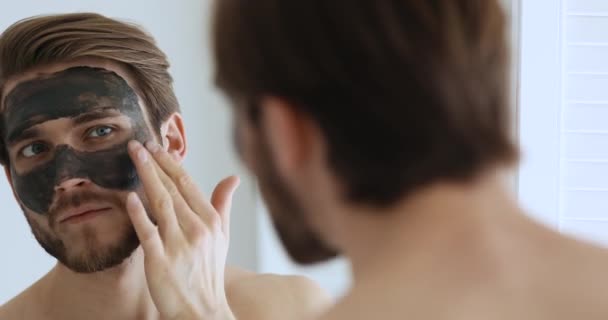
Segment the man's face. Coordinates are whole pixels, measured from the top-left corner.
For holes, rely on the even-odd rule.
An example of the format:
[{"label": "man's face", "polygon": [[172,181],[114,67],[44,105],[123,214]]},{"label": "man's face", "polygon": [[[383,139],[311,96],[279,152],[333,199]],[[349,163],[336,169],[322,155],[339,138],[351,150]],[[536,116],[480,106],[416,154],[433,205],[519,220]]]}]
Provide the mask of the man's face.
[{"label": "man's face", "polygon": [[46,251],[72,270],[79,272],[93,272],[102,270],[119,264],[132,253],[139,243],[125,210],[125,198],[130,191],[139,191],[140,187],[136,172],[127,152],[127,141],[134,139],[144,142],[154,137],[148,127],[136,94],[126,81],[115,73],[104,69],[88,67],[73,67],[34,79],[21,82],[6,94],[1,120],[4,126],[4,138],[9,153],[11,182],[21,206],[36,238]]},{"label": "man's face", "polygon": [[236,122],[235,143],[240,155],[257,177],[259,188],[268,209],[276,231],[287,252],[294,261],[303,264],[310,264],[325,261],[337,256],[338,252],[325,243],[310,224],[306,211],[300,203],[297,196],[292,192],[281,178],[274,162],[268,145],[260,133],[262,130],[254,129],[245,113],[237,110]]}]

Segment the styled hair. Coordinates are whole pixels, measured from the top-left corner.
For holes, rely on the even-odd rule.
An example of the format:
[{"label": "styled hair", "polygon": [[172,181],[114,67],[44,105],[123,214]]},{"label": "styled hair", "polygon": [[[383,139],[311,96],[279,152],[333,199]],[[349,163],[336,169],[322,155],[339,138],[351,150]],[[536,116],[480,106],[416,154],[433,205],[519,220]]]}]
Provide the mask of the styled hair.
[{"label": "styled hair", "polygon": [[280,97],[317,122],[328,144],[328,164],[345,188],[347,200],[381,206],[389,206],[422,186],[439,181],[466,182],[479,175],[481,171],[499,165],[513,165],[517,160],[519,151],[512,140],[509,101],[508,47],[505,17],[498,0],[307,0],[217,0],[214,7],[213,44],[216,72],[216,83],[235,103],[235,108],[261,108],[259,100],[268,96]]},{"label": "styled hair", "polygon": [[[93,58],[109,60],[126,67],[136,83],[138,93],[147,107],[147,112],[153,127],[160,130],[161,125],[173,112],[179,112],[179,105],[172,86],[173,80],[168,71],[169,63],[166,56],[157,46],[154,39],[139,26],[116,20],[94,13],[74,13],[31,17],[17,22],[4,31],[0,36],[0,90],[8,79],[34,68],[64,62],[68,62],[82,58]],[[3,121],[0,121],[0,164],[8,164],[8,157],[4,137]]]}]

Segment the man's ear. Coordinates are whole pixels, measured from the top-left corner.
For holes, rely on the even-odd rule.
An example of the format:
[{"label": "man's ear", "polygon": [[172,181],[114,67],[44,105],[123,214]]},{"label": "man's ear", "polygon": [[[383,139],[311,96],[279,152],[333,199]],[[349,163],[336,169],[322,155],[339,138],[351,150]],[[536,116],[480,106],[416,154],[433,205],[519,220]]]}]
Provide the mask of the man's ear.
[{"label": "man's ear", "polygon": [[177,161],[182,162],[185,157],[187,150],[187,144],[184,125],[182,116],[178,113],[173,113],[163,124],[161,127],[161,143],[164,149],[176,159]]},{"label": "man's ear", "polygon": [[315,144],[318,134],[316,127],[311,119],[288,101],[277,97],[266,97],[261,102],[261,121],[263,133],[270,149],[271,154],[280,173],[284,176],[302,169],[302,166],[306,165],[313,155]]}]

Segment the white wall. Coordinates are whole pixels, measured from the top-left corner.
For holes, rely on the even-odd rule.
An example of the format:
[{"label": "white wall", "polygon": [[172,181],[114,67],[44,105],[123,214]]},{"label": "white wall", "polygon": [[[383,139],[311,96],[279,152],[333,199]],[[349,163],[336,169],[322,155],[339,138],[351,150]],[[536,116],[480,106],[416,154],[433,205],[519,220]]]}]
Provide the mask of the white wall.
[{"label": "white wall", "polygon": [[[176,94],[182,106],[190,145],[189,153],[185,165],[206,193],[210,194],[216,182],[228,174],[242,173],[233,154],[229,129],[229,114],[224,102],[210,84],[211,67],[207,42],[208,28],[208,14],[207,1],[193,0],[168,1],[132,0],[76,1],[62,0],[50,1],[20,0],[4,6],[0,12],[0,31],[4,29],[17,20],[39,14],[93,11],[113,17],[125,19],[141,24],[158,40],[159,45],[167,54],[172,65],[171,72],[175,79]],[[31,234],[23,215],[16,205],[6,181],[2,175],[0,184],[0,305],[46,272],[55,263],[38,245]],[[232,222],[232,238],[229,262],[253,269],[257,269],[256,222],[252,181],[242,174],[243,183],[235,199]]]},{"label": "white wall", "polygon": [[522,159],[519,178],[519,196],[526,208],[539,220],[556,228],[559,202],[559,145],[561,90],[561,67],[560,46],[561,36],[559,31],[561,6],[560,1],[550,0],[539,0],[537,1],[521,1],[521,52],[520,107],[519,118],[520,128],[519,133],[522,150]]}]

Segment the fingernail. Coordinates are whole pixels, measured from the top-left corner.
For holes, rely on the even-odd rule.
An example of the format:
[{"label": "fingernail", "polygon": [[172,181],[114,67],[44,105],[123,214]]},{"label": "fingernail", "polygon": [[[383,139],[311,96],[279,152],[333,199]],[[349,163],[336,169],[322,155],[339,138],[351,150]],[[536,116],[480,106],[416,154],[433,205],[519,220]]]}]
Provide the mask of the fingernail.
[{"label": "fingernail", "polygon": [[146,163],[148,160],[148,154],[146,150],[142,148],[141,147],[137,153],[137,155],[139,159],[142,163]]},{"label": "fingernail", "polygon": [[146,141],[146,147],[150,152],[155,153],[159,151],[160,149],[160,147],[157,143],[152,141],[148,141],[147,143]]}]

